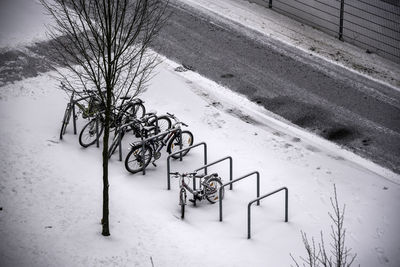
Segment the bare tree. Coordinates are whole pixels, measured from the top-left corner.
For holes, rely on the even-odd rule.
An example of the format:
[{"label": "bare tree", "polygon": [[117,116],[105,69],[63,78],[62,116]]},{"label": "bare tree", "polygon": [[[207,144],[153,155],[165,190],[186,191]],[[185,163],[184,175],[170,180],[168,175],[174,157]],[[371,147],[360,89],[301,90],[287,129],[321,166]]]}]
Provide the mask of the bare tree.
[{"label": "bare tree", "polygon": [[[353,264],[357,254],[351,255],[351,249],[345,246],[346,230],[344,227],[345,204],[341,210],[338,201],[336,187],[334,184],[334,198],[330,198],[331,203],[334,213],[327,212],[333,222],[331,226],[331,235],[332,240],[330,244],[330,250],[325,247],[323,232],[320,233],[320,242],[317,247],[313,237],[310,242],[305,232],[301,232],[303,242],[307,255],[306,257],[300,257],[303,267],[317,267],[321,266],[328,267],[349,267]],[[296,261],[292,255],[291,255],[296,267],[300,267],[300,264]]]},{"label": "bare tree", "polygon": [[113,99],[117,99],[121,96],[135,96],[144,90],[146,83],[150,78],[151,72],[156,64],[156,56],[148,51],[150,44],[165,20],[165,11],[168,1],[156,0],[39,0],[56,22],[55,26],[49,29],[49,34],[52,38],[56,59],[70,71],[59,74],[69,92],[82,93],[95,88],[100,99],[105,114],[102,159],[103,157],[103,202],[102,225],[102,235],[106,236],[110,235],[109,226],[109,204],[108,150],[111,116],[114,103]]}]

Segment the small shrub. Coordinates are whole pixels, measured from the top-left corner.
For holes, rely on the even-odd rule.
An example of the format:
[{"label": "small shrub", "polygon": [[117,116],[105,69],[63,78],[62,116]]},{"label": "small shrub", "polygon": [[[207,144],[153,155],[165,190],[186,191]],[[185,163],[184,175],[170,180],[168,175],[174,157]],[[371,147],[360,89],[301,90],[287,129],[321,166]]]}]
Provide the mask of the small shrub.
[{"label": "small shrub", "polygon": [[314,238],[308,239],[307,234],[301,231],[302,239],[306,252],[306,257],[300,257],[298,262],[290,253],[290,255],[294,262],[296,267],[317,267],[321,266],[326,267],[350,267],[355,261],[357,254],[352,255],[351,251],[352,250],[345,245],[346,235],[346,230],[344,227],[345,204],[341,210],[340,208],[337,196],[336,186],[334,184],[334,198],[330,198],[331,203],[333,210],[333,214],[329,212],[328,213],[332,221],[330,237],[331,237],[330,248],[325,246],[323,231],[320,232],[320,242],[316,245]]}]

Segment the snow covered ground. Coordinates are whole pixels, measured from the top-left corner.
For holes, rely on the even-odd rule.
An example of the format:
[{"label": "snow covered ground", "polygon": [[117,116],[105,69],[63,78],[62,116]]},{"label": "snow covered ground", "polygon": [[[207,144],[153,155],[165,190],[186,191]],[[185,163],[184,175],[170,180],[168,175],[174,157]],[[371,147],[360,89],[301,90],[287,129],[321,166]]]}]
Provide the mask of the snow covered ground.
[{"label": "snow covered ground", "polygon": [[[209,148],[209,162],[228,155],[233,157],[234,178],[256,170],[261,173],[261,195],[283,186],[289,187],[289,222],[284,224],[283,195],[279,194],[263,201],[260,207],[253,206],[252,240],[247,240],[247,203],[255,197],[255,180],[251,178],[236,184],[233,191],[227,191],[224,200],[224,222],[218,222],[218,206],[205,203],[188,207],[185,220],[179,219],[178,186],[175,178],[172,182],[172,190],[166,190],[166,152],[162,155],[157,167],[149,166],[146,176],[129,174],[114,155],[110,164],[110,204],[111,236],[106,238],[100,235],[101,201],[101,150],[95,147],[84,149],[80,147],[70,125],[63,141],[58,140],[60,123],[68,98],[58,87],[52,72],[0,87],[0,261],[0,266],[249,266],[288,266],[292,263],[289,254],[305,255],[299,230],[317,237],[322,229],[328,239],[330,222],[327,212],[331,211],[329,199],[336,183],[340,203],[346,204],[347,243],[358,255],[357,259],[361,266],[400,266],[400,234],[398,230],[400,223],[400,176],[388,171],[279,119],[240,96],[192,72],[175,72],[176,64],[166,60],[157,68],[158,74],[142,97],[148,109],[156,109],[159,114],[171,112],[187,123],[194,134],[195,142],[206,141]],[[201,165],[201,150],[194,150],[181,162],[173,162],[172,170],[190,171]],[[227,163],[212,169],[228,181]],[[135,140],[126,137],[123,149],[126,156],[128,149],[127,142]],[[40,36],[42,27],[35,27],[39,31],[31,36]],[[16,38],[13,46],[24,45]],[[80,130],[85,121],[81,119],[77,125]]]},{"label": "snow covered ground", "polygon": [[[253,266],[288,266],[291,261],[288,253],[303,254],[300,230],[317,236],[320,229],[328,233],[330,223],[327,213],[330,209],[329,198],[332,194],[333,184],[337,185],[341,203],[346,203],[346,226],[348,230],[348,243],[355,251],[362,266],[395,266],[399,263],[400,235],[398,231],[400,200],[399,177],[394,174],[385,176],[372,172],[355,161],[346,159],[346,153],[337,148],[328,148],[316,140],[310,140],[297,129],[290,129],[247,113],[248,104],[238,96],[228,98],[222,88],[222,97],[212,93],[219,88],[206,86],[195,73],[186,73],[182,76],[173,70],[176,66],[162,63],[150,88],[143,96],[148,108],[156,108],[159,113],[172,112],[188,124],[195,137],[195,142],[206,141],[209,147],[209,162],[230,154],[234,160],[234,178],[257,169],[261,174],[261,193],[267,193],[282,186],[289,187],[289,223],[283,223],[283,195],[278,195],[264,201],[260,207],[254,207],[252,239],[246,240],[246,204],[255,197],[255,181],[250,179],[236,185],[233,192],[227,192],[224,202],[224,222],[218,222],[218,206],[202,203],[196,207],[189,206],[185,221],[179,219],[178,193],[177,182],[173,180],[171,191],[166,190],[166,154],[159,160],[157,168],[150,166],[146,176],[129,174],[114,155],[111,165],[111,237],[105,238],[100,235],[101,199],[101,151],[94,147],[84,149],[80,147],[70,127],[63,141],[58,140],[60,121],[67,98],[59,91],[53,78],[48,74],[2,87],[0,105],[1,137],[0,234],[2,238],[0,242],[2,266],[132,266],[151,266],[151,258],[155,266]],[[182,163],[174,161],[172,169],[190,171],[201,165],[201,151],[194,151]],[[227,165],[212,168],[228,181]],[[124,156],[129,151],[125,143]],[[83,120],[77,125],[82,128]]]}]

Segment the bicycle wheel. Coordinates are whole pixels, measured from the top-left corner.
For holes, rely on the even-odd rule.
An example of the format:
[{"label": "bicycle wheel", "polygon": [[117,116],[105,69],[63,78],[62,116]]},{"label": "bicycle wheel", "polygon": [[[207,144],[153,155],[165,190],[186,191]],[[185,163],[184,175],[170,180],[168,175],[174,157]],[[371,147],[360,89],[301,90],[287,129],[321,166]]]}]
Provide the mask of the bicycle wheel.
[{"label": "bicycle wheel", "polygon": [[185,210],[186,200],[186,193],[185,189],[182,188],[180,192],[180,196],[179,201],[181,208],[181,219],[184,219]]},{"label": "bicycle wheel", "polygon": [[222,184],[221,179],[218,177],[212,177],[214,178],[210,178],[207,182],[207,186],[205,186],[205,190],[206,198],[210,203],[216,203],[219,199],[221,197],[221,199],[223,199],[224,193],[224,189],[222,190],[221,195],[221,196],[219,196],[219,189],[221,188]]},{"label": "bicycle wheel", "polygon": [[[97,140],[96,127],[96,119],[92,119],[91,121],[84,126],[79,136],[79,142],[82,147],[89,147],[89,146],[94,144]],[[103,131],[104,126],[103,125],[99,120],[98,123],[98,137],[100,137]]]},{"label": "bicycle wheel", "polygon": [[122,132],[118,132],[114,137],[108,151],[109,158],[111,158],[112,154],[114,153],[116,149],[119,145],[119,138],[121,138],[121,141],[124,136],[125,132],[123,130]]},{"label": "bicycle wheel", "polygon": [[124,112],[128,115],[127,116],[134,118],[140,118],[144,117],[146,111],[145,106],[141,103],[137,102],[139,103],[129,103],[125,109],[124,108]]},{"label": "bicycle wheel", "polygon": [[157,126],[158,124],[158,133],[164,132],[172,127],[172,123],[169,117],[165,115],[163,115],[158,117],[156,118],[158,119],[154,119],[149,122],[149,125],[152,126]]},{"label": "bicycle wheel", "polygon": [[68,103],[65,111],[62,123],[62,125],[60,133],[60,140],[62,140],[64,134],[65,134],[67,126],[69,122],[71,115],[72,110],[70,104]]},{"label": "bicycle wheel", "polygon": [[132,147],[125,160],[125,166],[128,171],[132,173],[136,173],[141,171],[148,166],[152,158],[153,153],[152,149],[149,145],[145,145],[144,152],[144,165],[143,162],[143,150],[142,145],[136,145]]},{"label": "bicycle wheel", "polygon": [[[173,136],[175,137],[172,138],[168,144],[167,151],[171,154],[180,150],[188,147],[192,145],[194,140],[193,135],[190,131],[182,131],[181,134],[178,133]],[[180,154],[176,154],[178,155],[173,155],[172,158],[176,159],[180,159]],[[188,150],[186,151],[181,153],[183,158],[189,151],[190,150]],[[180,148],[180,142],[182,139],[182,148]]]}]

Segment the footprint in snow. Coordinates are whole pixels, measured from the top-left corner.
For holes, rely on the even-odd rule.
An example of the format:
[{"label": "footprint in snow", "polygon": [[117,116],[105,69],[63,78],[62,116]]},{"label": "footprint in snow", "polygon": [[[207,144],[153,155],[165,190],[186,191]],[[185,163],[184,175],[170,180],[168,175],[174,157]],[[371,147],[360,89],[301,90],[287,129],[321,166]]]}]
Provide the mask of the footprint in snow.
[{"label": "footprint in snow", "polygon": [[376,239],[380,239],[384,234],[384,230],[378,227],[376,229]]},{"label": "footprint in snow", "polygon": [[375,250],[377,252],[377,256],[379,261],[381,264],[385,264],[389,263],[389,260],[385,254],[385,252],[383,248],[381,247],[376,247]]}]

